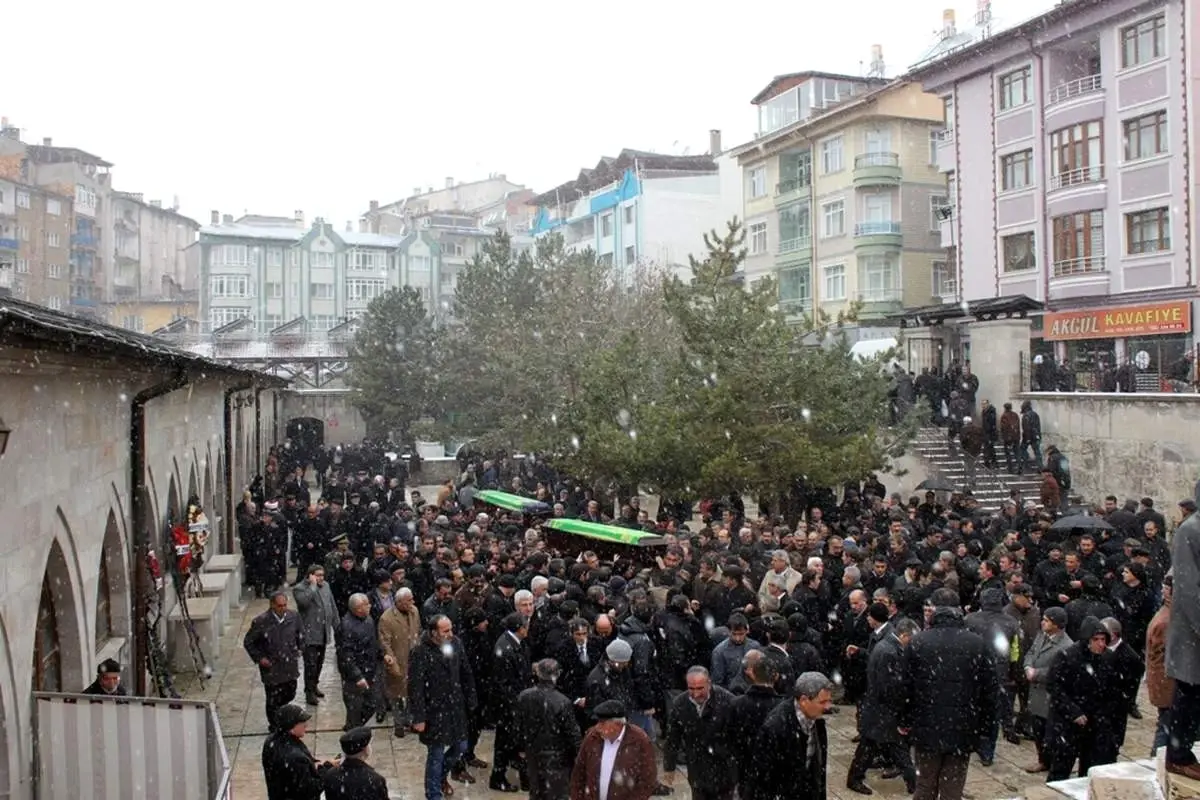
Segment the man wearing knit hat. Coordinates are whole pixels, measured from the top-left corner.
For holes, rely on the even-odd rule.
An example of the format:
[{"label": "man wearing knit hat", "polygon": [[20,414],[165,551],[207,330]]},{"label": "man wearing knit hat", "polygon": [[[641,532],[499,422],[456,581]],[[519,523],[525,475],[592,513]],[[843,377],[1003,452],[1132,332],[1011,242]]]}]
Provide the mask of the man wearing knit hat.
[{"label": "man wearing knit hat", "polygon": [[346,732],[339,739],[344,758],[324,774],[325,800],[385,800],[389,798],[386,780],[366,762],[371,753],[370,745],[372,736],[371,729],[359,726]]},{"label": "man wearing knit hat", "polygon": [[586,681],[586,696],[585,709],[594,720],[597,708],[606,701],[615,700],[620,701],[627,709],[633,706],[633,691],[629,668],[633,653],[630,645],[625,641],[618,639],[608,644],[605,650],[605,658],[593,668]]}]

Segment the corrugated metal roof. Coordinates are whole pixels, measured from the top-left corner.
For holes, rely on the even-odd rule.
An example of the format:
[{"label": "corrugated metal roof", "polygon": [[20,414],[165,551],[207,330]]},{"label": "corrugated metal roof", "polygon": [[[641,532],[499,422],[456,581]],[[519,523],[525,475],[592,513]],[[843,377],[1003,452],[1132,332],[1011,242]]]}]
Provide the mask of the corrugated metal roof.
[{"label": "corrugated metal roof", "polygon": [[142,361],[149,360],[176,366],[226,373],[237,373],[279,386],[286,385],[286,380],[212,360],[198,353],[173,346],[160,338],[73,316],[10,297],[2,297],[0,301],[0,345],[27,349],[40,342],[83,355],[101,353]]}]

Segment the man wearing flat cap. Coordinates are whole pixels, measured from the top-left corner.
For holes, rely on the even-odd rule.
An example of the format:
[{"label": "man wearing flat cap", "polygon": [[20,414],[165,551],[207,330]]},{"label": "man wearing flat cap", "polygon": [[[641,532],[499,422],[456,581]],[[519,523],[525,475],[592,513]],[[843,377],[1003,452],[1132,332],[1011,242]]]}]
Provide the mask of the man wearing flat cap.
[{"label": "man wearing flat cap", "polygon": [[570,800],[649,800],[658,782],[654,748],[646,734],[637,726],[626,724],[626,705],[616,700],[607,700],[597,706],[594,711],[598,723],[584,736],[571,776]]},{"label": "man wearing flat cap", "polygon": [[389,796],[385,779],[368,764],[372,734],[370,728],[358,727],[345,732],[339,739],[344,758],[324,774],[325,800],[388,800]]},{"label": "man wearing flat cap", "polygon": [[324,789],[323,776],[334,766],[329,762],[318,763],[303,740],[311,714],[301,706],[287,703],[276,711],[277,729],[267,737],[262,750],[262,762],[268,800],[319,800]]}]

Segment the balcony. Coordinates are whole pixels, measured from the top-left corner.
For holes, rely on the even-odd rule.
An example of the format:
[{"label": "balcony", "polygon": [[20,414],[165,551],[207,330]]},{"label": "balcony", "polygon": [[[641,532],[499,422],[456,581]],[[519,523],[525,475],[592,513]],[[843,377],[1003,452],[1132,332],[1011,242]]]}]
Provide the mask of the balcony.
[{"label": "balcony", "polygon": [[15,251],[19,249],[19,243],[17,239],[11,238],[0,238],[0,251]]},{"label": "balcony", "polygon": [[76,248],[87,249],[96,249],[99,245],[99,237],[91,234],[71,234],[71,246]]},{"label": "balcony", "polygon": [[777,205],[785,204],[808,196],[811,188],[811,179],[807,176],[797,176],[782,180],[776,185],[775,200]]},{"label": "balcony", "polygon": [[874,289],[859,293],[857,300],[861,305],[858,316],[860,320],[877,320],[891,316],[903,310],[903,303],[902,292],[898,289]]},{"label": "balcony", "polygon": [[855,187],[861,187],[885,185],[897,185],[901,182],[902,174],[899,154],[887,152],[872,152],[859,155],[855,158],[854,165],[853,182]]},{"label": "balcony", "polygon": [[957,247],[957,234],[958,228],[956,220],[951,210],[950,216],[942,217],[939,215],[938,226],[941,248]]},{"label": "balcony", "polygon": [[1044,129],[1055,130],[1084,121],[1104,118],[1106,111],[1106,93],[1099,74],[1092,74],[1060,83],[1046,94]]},{"label": "balcony", "polygon": [[789,317],[797,317],[811,313],[812,300],[810,296],[803,296],[803,297],[783,299],[782,297],[779,302],[779,307],[782,312]]},{"label": "balcony", "polygon": [[1054,106],[1073,98],[1104,91],[1100,74],[1093,74],[1059,84],[1047,93],[1046,106]]},{"label": "balcony", "polygon": [[1077,258],[1058,260],[1053,263],[1052,272],[1052,277],[1057,278],[1103,274],[1107,272],[1107,268],[1104,254],[1093,254],[1091,255]]},{"label": "balcony", "polygon": [[792,256],[792,259],[807,256],[811,256],[811,236],[806,235],[782,240],[778,244],[777,254],[781,256]]},{"label": "balcony", "polygon": [[874,248],[899,249],[902,245],[903,239],[901,231],[901,223],[897,221],[875,221],[856,224],[854,230],[855,248]]},{"label": "balcony", "polygon": [[1104,178],[1104,165],[1095,165],[1064,171],[1051,177],[1049,183],[1048,190],[1053,191],[1069,187],[1102,182]]}]

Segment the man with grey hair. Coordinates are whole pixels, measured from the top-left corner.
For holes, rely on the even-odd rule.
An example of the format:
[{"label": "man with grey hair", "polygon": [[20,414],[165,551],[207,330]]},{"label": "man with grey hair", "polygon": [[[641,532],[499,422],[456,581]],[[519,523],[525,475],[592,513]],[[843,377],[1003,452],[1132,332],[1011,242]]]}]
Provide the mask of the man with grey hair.
[{"label": "man with grey hair", "polygon": [[348,610],[336,632],[337,665],[342,681],[342,691],[346,714],[345,730],[350,730],[367,724],[376,710],[383,708],[383,698],[377,683],[377,673],[382,657],[376,626],[370,614],[370,600],[366,594],[356,593],[349,597]]},{"label": "man with grey hair", "polygon": [[734,698],[727,690],[713,684],[707,669],[694,665],[686,673],[687,691],[679,694],[671,701],[663,746],[663,782],[667,787],[673,786],[678,753],[685,753],[688,766],[687,778],[693,800],[732,800],[737,786],[736,771],[728,768],[734,756],[730,735]]},{"label": "man with grey hair", "polygon": [[772,584],[783,589],[783,595],[790,595],[800,583],[801,573],[791,567],[788,552],[782,549],[771,552],[771,567],[760,583],[758,593],[761,604],[772,604],[777,608],[779,599],[771,594],[770,589]]},{"label": "man with grey hair", "polygon": [[823,800],[826,796],[826,774],[828,743],[824,717],[832,707],[833,682],[822,673],[809,671],[802,674],[795,681],[792,692],[793,702],[780,703],[767,717],[756,739],[755,748],[758,754],[754,784],[757,791],[755,797],[764,800]]},{"label": "man with grey hair", "polygon": [[527,767],[530,800],[564,800],[569,795],[571,771],[577,755],[582,737],[571,700],[558,690],[556,684],[560,674],[560,666],[556,660],[547,657],[532,665],[536,684],[519,693],[516,703],[516,736],[517,748]]}]

